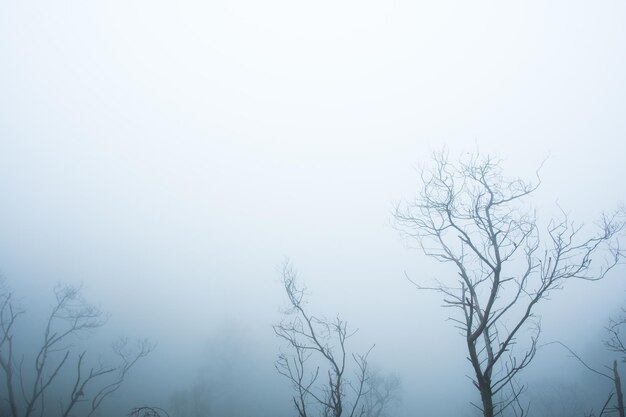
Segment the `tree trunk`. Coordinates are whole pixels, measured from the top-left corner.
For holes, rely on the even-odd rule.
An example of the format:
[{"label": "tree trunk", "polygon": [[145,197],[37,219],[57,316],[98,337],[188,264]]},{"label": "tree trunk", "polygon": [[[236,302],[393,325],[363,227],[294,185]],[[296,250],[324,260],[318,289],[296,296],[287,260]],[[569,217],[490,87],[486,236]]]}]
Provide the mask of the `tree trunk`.
[{"label": "tree trunk", "polygon": [[[480,390],[481,397],[483,409],[483,417],[494,417],[493,396],[490,385],[485,387],[481,387]],[[624,416],[619,416],[622,417]]]},{"label": "tree trunk", "polygon": [[616,391],[618,404],[617,406],[618,412],[620,417],[625,417],[624,409],[623,396],[620,377],[617,370],[617,361],[614,361],[613,366],[613,370],[615,387]]}]

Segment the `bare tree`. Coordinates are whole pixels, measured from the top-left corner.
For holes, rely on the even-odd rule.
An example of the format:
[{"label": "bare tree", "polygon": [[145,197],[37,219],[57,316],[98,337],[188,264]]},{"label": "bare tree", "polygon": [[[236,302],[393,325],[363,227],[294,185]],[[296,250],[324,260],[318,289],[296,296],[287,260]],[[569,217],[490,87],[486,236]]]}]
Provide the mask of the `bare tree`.
[{"label": "bare tree", "polygon": [[[363,400],[366,393],[368,373],[368,358],[371,348],[364,354],[350,353],[347,348],[347,340],[357,331],[349,331],[346,322],[338,317],[332,320],[315,317],[306,311],[305,289],[297,285],[295,271],[287,262],[283,269],[283,280],[284,288],[289,299],[290,306],[286,313],[289,318],[273,327],[276,335],[287,342],[290,353],[280,353],[275,365],[278,372],[289,380],[295,392],[293,402],[299,417],[311,417],[315,415],[326,417],[361,417],[366,415],[366,409]],[[354,367],[353,375],[349,374],[350,361]]]},{"label": "bare tree", "polygon": [[[81,412],[87,416],[92,416],[101,405],[103,401],[119,388],[136,362],[150,353],[154,347],[146,341],[138,341],[136,345],[131,345],[125,338],[113,346],[114,353],[118,360],[118,365],[108,365],[100,363],[96,366],[86,366],[86,350],[76,354],[71,347],[76,338],[105,324],[106,318],[97,308],[85,302],[78,288],[70,286],[57,286],[54,290],[55,302],[46,322],[41,343],[36,349],[30,365],[25,352],[20,352],[15,339],[15,327],[18,317],[24,312],[15,306],[13,293],[4,287],[0,288],[0,367],[6,387],[6,397],[1,399],[8,404],[11,417],[22,417],[58,415],[64,417],[72,416],[78,405],[82,405]],[[52,410],[53,401],[45,396],[55,391],[55,382],[61,382],[62,376],[65,388],[60,395],[66,398],[54,398],[54,402],[59,408]],[[67,383],[70,371],[74,374],[71,385]]]},{"label": "bare tree", "polygon": [[455,278],[439,281],[432,287],[416,286],[437,291],[443,295],[444,305],[459,310],[450,317],[464,336],[469,360],[473,370],[473,382],[480,394],[481,402],[475,405],[487,417],[497,416],[510,406],[518,417],[526,413],[519,400],[524,387],[516,382],[516,375],[534,359],[541,323],[534,314],[537,305],[548,298],[550,291],[561,288],[570,279],[598,280],[602,278],[618,261],[619,249],[611,245],[616,234],[624,225],[614,216],[605,216],[598,222],[599,232],[591,237],[581,238],[582,227],[570,221],[563,211],[561,218],[553,218],[546,223],[545,232],[541,231],[535,214],[524,202],[540,185],[539,176],[534,183],[504,177],[498,160],[469,154],[457,163],[450,162],[447,151],[434,154],[432,167],[421,169],[421,191],[413,202],[397,208],[394,214],[401,231],[417,241],[425,254],[437,260],[454,266]]}]

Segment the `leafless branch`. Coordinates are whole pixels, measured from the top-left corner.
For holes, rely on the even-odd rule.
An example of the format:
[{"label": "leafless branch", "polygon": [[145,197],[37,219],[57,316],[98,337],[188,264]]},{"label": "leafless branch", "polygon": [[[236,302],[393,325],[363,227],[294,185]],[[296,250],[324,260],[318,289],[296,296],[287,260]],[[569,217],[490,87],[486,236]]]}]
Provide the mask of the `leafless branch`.
[{"label": "leafless branch", "polygon": [[[106,376],[117,372],[116,378],[97,390],[92,398],[90,412],[86,415],[92,415],[106,397],[119,388],[129,371],[140,358],[144,357],[152,350],[152,346],[147,342],[140,343],[137,350],[129,350],[126,344],[120,344],[115,351],[120,360],[120,366],[100,366],[88,368],[86,364],[86,352],[81,352],[76,357],[72,353],[72,344],[78,336],[102,326],[106,323],[106,316],[95,307],[87,303],[80,294],[80,287],[58,285],[54,290],[55,303],[46,319],[41,343],[36,350],[31,367],[25,366],[25,354],[19,355],[20,359],[17,363],[14,340],[14,328],[16,320],[21,313],[14,305],[12,299],[12,292],[4,287],[0,287],[0,368],[3,374],[7,389],[7,396],[3,400],[7,402],[11,411],[11,417],[49,416],[47,394],[62,374],[70,373],[74,357],[76,358],[73,382],[67,385],[67,396],[65,404],[61,403],[59,415],[63,417],[73,416],[79,403],[87,402],[87,390],[106,381]],[[17,389],[21,394],[21,398],[16,395]]]}]

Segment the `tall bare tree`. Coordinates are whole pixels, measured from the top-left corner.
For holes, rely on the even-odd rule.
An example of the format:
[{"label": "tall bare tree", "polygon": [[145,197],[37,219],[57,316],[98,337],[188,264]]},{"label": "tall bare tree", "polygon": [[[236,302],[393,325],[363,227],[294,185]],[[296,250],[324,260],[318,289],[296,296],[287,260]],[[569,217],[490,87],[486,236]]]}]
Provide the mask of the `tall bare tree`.
[{"label": "tall bare tree", "polygon": [[[316,415],[327,417],[364,417],[367,412],[363,399],[366,393],[368,373],[368,358],[371,348],[364,354],[350,353],[347,346],[348,339],[357,331],[350,331],[346,322],[338,317],[333,320],[328,320],[311,315],[306,309],[305,289],[298,286],[295,272],[288,262],[283,267],[283,282],[290,306],[286,313],[288,318],[274,326],[275,334],[288,343],[289,353],[280,353],[275,365],[278,372],[289,380],[295,392],[293,403],[299,417],[312,417]],[[352,366],[354,370],[352,374],[348,371]]]},{"label": "tall bare tree", "polygon": [[464,336],[469,361],[473,370],[473,383],[480,393],[481,402],[475,405],[487,417],[497,416],[510,406],[517,416],[526,413],[519,400],[524,387],[517,383],[516,376],[534,359],[541,323],[534,314],[537,305],[547,299],[550,293],[572,279],[599,280],[618,262],[619,250],[614,244],[614,238],[624,225],[614,216],[603,216],[598,223],[599,231],[589,237],[581,237],[583,227],[572,222],[564,212],[561,217],[548,220],[545,227],[540,227],[535,212],[530,209],[526,200],[540,185],[539,176],[533,183],[517,178],[504,177],[499,161],[487,156],[467,155],[454,164],[445,150],[434,154],[432,165],[421,170],[421,190],[413,202],[396,207],[395,218],[401,231],[417,241],[425,254],[441,262],[453,264],[453,275],[429,287],[414,283],[420,288],[435,290],[443,295],[444,304],[459,311],[450,317]]},{"label": "tall bare tree", "polygon": [[[74,341],[86,332],[104,325],[107,319],[97,308],[85,302],[78,288],[70,286],[57,286],[54,290],[55,302],[51,311],[47,317],[40,345],[36,349],[33,358],[29,360],[16,341],[16,324],[23,311],[16,306],[12,292],[5,287],[0,288],[0,369],[5,383],[6,391],[0,390],[1,399],[8,404],[11,417],[51,416],[56,415],[64,417],[74,416],[78,408],[83,415],[92,416],[100,407],[105,399],[118,390],[137,361],[150,353],[153,347],[147,340],[131,344],[124,338],[112,347],[117,360],[117,365],[107,365],[100,363],[96,366],[87,366],[86,361],[87,351],[76,352],[71,348]],[[54,391],[56,398],[49,398]]]}]

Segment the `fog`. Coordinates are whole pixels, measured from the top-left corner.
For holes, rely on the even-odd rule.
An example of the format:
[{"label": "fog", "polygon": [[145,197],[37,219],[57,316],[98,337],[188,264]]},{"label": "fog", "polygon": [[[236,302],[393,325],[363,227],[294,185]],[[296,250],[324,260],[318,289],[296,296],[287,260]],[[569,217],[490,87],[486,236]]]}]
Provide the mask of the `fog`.
[{"label": "fog", "polygon": [[[127,415],[132,407],[155,406],[182,417],[175,405],[195,396],[206,402],[207,416],[296,416],[290,383],[274,368],[279,352],[289,349],[273,332],[289,305],[280,271],[288,259],[307,288],[307,308],[318,317],[342,317],[356,333],[349,341],[349,351],[364,352],[375,344],[368,359],[372,367],[400,377],[399,399],[387,411],[392,416],[474,416],[480,396],[473,384],[465,343],[437,292],[418,290],[406,277],[427,286],[435,280],[457,279],[456,269],[422,254],[416,242],[403,236],[393,218],[394,208],[419,195],[419,167],[429,163],[433,153],[446,148],[453,159],[474,152],[497,157],[507,176],[533,179],[541,164],[541,185],[528,201],[543,221],[563,210],[588,230],[603,212],[612,212],[626,201],[626,54],[626,3],[615,1],[499,4],[495,2],[323,1],[308,3],[289,1],[38,1],[0,3],[0,274],[24,312],[14,324],[15,340],[27,363],[40,345],[57,283],[80,286],[83,298],[109,315],[106,324],[71,342],[71,361],[47,396],[52,402],[72,385],[77,354],[87,350],[90,364],[108,360],[111,344],[121,337],[150,340],[155,349],[133,367],[121,388],[107,399],[96,416]],[[599,282],[572,281],[536,307],[543,324],[536,360],[519,374],[533,416],[583,415],[601,407],[613,385],[589,371],[551,340],[565,343],[598,369],[617,358],[602,346],[610,316],[617,318],[625,301],[622,263]]]}]

